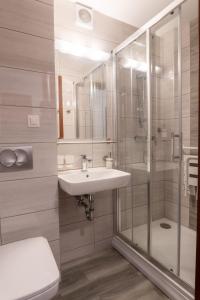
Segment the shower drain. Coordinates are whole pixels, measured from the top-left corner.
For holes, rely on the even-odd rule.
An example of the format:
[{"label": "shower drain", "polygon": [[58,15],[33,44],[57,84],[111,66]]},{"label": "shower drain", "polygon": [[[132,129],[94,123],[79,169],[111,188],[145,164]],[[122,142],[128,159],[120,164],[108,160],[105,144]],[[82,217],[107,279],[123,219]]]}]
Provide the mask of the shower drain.
[{"label": "shower drain", "polygon": [[160,227],[166,229],[171,229],[171,225],[167,223],[160,223]]}]

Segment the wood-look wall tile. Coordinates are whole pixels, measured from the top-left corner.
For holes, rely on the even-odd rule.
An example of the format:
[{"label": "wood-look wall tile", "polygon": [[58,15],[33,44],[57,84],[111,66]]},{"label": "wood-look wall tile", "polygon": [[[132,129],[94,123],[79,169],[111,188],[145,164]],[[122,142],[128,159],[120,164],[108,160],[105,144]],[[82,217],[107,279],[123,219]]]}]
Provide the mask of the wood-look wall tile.
[{"label": "wood-look wall tile", "polygon": [[123,187],[125,188],[120,188],[118,194],[119,195],[121,211],[124,211],[128,209],[132,208],[133,204],[133,197],[132,193],[133,191],[133,187]]},{"label": "wood-look wall tile", "polygon": [[[23,107],[1,106],[0,109],[0,139],[1,143],[20,143],[43,142],[56,142],[56,110],[54,109],[41,108]],[[40,126],[36,128],[37,127],[28,127],[28,115],[39,115],[40,121]]]},{"label": "wood-look wall tile", "polygon": [[35,212],[43,210],[52,209],[58,207],[57,176],[52,176],[50,177],[37,178],[31,179],[27,179],[12,181],[8,181],[0,182],[0,188],[1,192],[0,195],[0,218]]},{"label": "wood-look wall tile", "polygon": [[54,73],[54,41],[22,33],[14,31],[0,28],[0,45],[1,43],[0,52],[0,66],[16,68],[35,71],[41,72]]},{"label": "wood-look wall tile", "polygon": [[85,212],[84,208],[77,205],[77,199],[68,195],[60,189],[59,190],[59,208],[60,224],[61,226],[66,225],[68,225],[74,223],[78,223],[85,220],[86,219]]},{"label": "wood-look wall tile", "polygon": [[90,255],[94,252],[94,243],[74,249],[69,251],[65,251],[62,246],[62,236],[61,238],[61,268],[64,269],[68,269],[66,268],[70,267],[70,262],[73,261],[74,261],[85,256]]},{"label": "wood-look wall tile", "polygon": [[62,225],[60,229],[61,231],[61,251],[63,252],[70,251],[77,248],[88,245],[93,243],[94,241],[93,223],[92,222],[84,221],[85,222],[76,223],[68,225],[63,226]]},{"label": "wood-look wall tile", "polygon": [[111,191],[106,191],[100,192],[95,194],[94,209],[94,217],[96,218],[104,215],[108,215],[113,214],[113,200],[112,191],[110,190]]},{"label": "wood-look wall tile", "polygon": [[165,217],[175,222],[178,222],[178,205],[168,201],[166,201],[164,202],[165,208]]},{"label": "wood-look wall tile", "polygon": [[101,167],[105,166],[105,161],[103,159],[104,156],[109,155],[110,151],[112,156],[112,143],[95,143],[97,144],[93,144],[93,167]]},{"label": "wood-look wall tile", "polygon": [[137,226],[145,224],[147,224],[148,220],[148,207],[146,206],[143,206],[139,207],[135,207],[133,210],[133,226]]},{"label": "wood-look wall tile", "polygon": [[132,219],[132,209],[130,208],[131,209],[127,209],[121,212],[120,217],[121,227],[121,231],[123,231],[132,227],[133,220]]},{"label": "wood-look wall tile", "polygon": [[27,238],[39,236],[44,236],[50,241],[59,239],[59,226],[58,213],[57,209],[48,210],[29,214],[28,214],[11,217],[1,219],[1,225],[2,243],[4,244]]},{"label": "wood-look wall tile", "polygon": [[95,243],[95,251],[101,251],[112,248],[112,237],[111,237],[109,238],[108,238],[104,240],[99,241]]},{"label": "wood-look wall tile", "polygon": [[97,242],[107,238],[112,237],[113,233],[113,215],[107,215],[95,219],[94,222],[95,238],[95,242]]},{"label": "wood-look wall tile", "polygon": [[46,38],[53,39],[54,37],[54,29],[53,22],[54,18],[53,13],[53,7],[45,4],[39,1],[33,1],[21,0],[17,3],[13,0],[0,1],[0,27],[2,27],[14,30],[23,32],[34,35],[39,36]]},{"label": "wood-look wall tile", "polygon": [[[59,144],[58,147],[58,155],[66,155],[70,156],[70,158],[69,162],[67,157],[66,161],[67,165],[66,165],[68,169],[80,169],[82,160],[81,155],[84,154],[88,157],[92,158],[92,145],[91,143],[85,144],[87,143],[79,144],[73,143],[75,144]],[[92,166],[92,162],[89,166],[90,167]]]},{"label": "wood-look wall tile", "polygon": [[54,75],[35,72],[26,71],[22,70],[0,67],[0,105],[23,106],[42,107],[56,108],[55,97],[55,79]]},{"label": "wood-look wall tile", "polygon": [[152,220],[154,221],[159,219],[164,218],[165,215],[164,210],[164,201],[159,201],[157,202],[152,202]]}]

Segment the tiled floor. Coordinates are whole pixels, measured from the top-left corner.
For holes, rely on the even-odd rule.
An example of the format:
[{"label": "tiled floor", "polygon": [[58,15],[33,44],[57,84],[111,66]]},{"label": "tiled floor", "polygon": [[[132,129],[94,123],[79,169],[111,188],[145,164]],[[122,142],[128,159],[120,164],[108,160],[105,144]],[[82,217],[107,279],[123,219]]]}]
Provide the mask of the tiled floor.
[{"label": "tiled floor", "polygon": [[53,300],[154,300],[169,299],[136,269],[131,265],[119,254],[114,250],[106,250],[95,255],[77,260],[67,265],[63,266],[62,276],[62,280],[58,296]]}]

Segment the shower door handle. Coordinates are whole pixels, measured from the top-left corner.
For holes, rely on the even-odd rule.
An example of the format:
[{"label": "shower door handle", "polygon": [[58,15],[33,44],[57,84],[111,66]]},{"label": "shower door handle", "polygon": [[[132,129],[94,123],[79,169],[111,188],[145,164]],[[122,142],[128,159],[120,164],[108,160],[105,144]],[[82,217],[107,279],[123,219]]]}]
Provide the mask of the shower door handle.
[{"label": "shower door handle", "polygon": [[172,133],[171,136],[171,160],[173,161],[179,159],[180,159],[180,151],[179,147],[180,143],[180,136],[181,135]]}]

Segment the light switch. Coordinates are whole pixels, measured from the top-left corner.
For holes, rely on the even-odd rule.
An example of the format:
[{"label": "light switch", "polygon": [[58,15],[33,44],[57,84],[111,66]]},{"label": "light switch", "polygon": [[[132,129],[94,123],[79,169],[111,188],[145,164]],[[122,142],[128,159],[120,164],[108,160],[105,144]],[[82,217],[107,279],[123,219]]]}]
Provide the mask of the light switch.
[{"label": "light switch", "polygon": [[40,127],[40,116],[38,115],[28,115],[28,127]]}]

